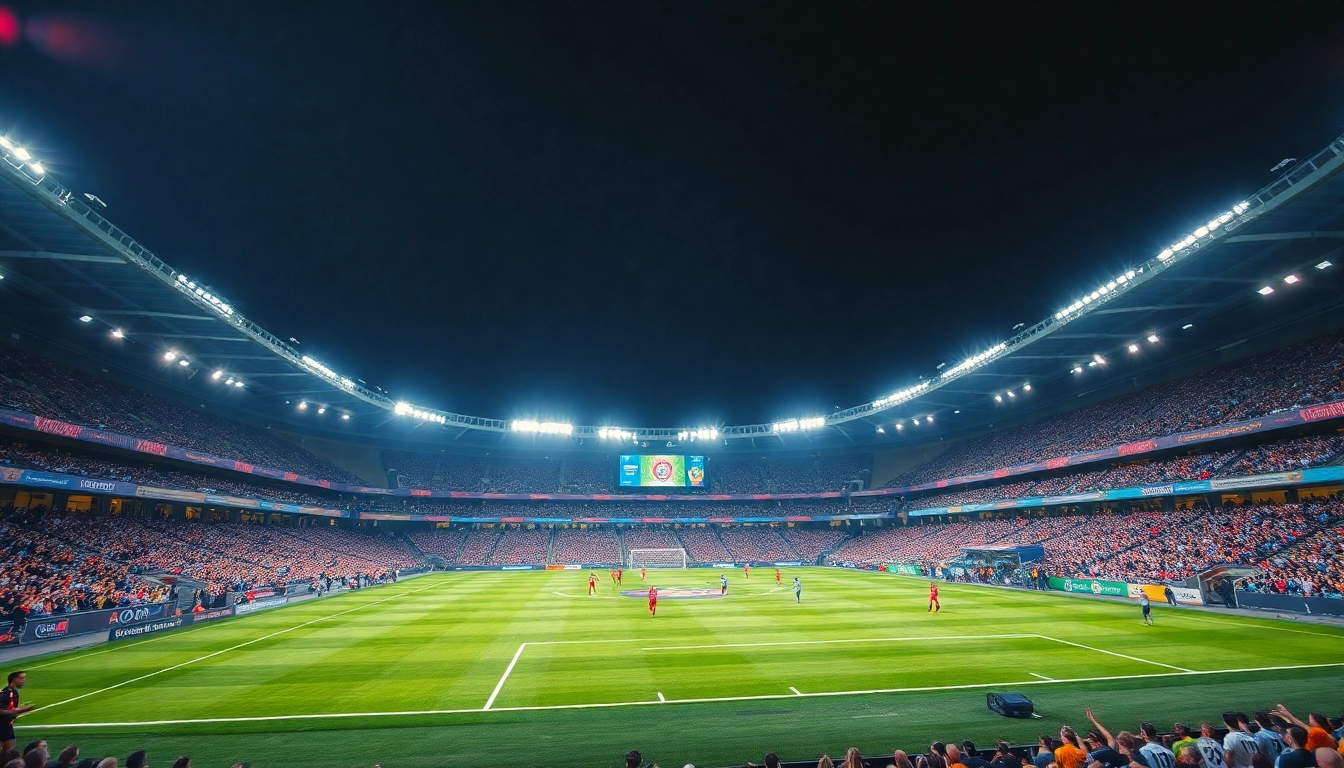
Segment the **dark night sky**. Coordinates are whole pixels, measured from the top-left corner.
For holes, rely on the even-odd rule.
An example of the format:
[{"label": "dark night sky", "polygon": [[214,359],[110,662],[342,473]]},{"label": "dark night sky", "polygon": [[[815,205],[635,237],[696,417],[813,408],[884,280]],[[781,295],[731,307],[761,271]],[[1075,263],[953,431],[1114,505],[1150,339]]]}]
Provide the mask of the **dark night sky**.
[{"label": "dark night sky", "polygon": [[941,4],[926,13],[907,3],[752,2],[106,3],[8,3],[24,21],[25,38],[0,50],[0,128],[31,146],[65,184],[108,200],[108,216],[174,266],[210,283],[258,323],[336,369],[424,405],[497,418],[536,417],[637,426],[745,423],[829,412],[891,392],[1042,317],[1271,180],[1268,169],[1286,156],[1304,157],[1344,131],[1344,5],[1320,4]]}]

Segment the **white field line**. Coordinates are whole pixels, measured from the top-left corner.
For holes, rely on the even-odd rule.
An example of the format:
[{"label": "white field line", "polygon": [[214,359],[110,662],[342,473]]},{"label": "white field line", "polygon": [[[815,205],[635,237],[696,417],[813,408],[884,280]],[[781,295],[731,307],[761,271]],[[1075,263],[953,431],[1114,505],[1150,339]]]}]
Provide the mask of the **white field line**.
[{"label": "white field line", "polygon": [[825,692],[797,694],[769,694],[731,697],[711,697],[668,700],[664,702],[645,701],[503,707],[486,710],[476,708],[371,712],[231,717],[124,722],[68,723],[17,726],[27,729],[75,729],[109,727],[134,727],[197,724],[382,717],[469,714],[487,714],[508,712],[596,709],[641,706],[664,703],[687,704],[793,699],[799,696],[811,698],[995,688],[1007,686],[1046,685],[1230,674],[1344,667],[1344,662],[1233,669],[1157,673],[1050,680],[1033,680],[955,685]]},{"label": "white field line", "polygon": [[109,686],[37,708],[31,711],[38,712],[109,691],[170,671],[183,667],[280,635],[320,622],[341,616],[394,599],[440,586],[448,582],[442,581],[427,587],[402,593],[336,613],[327,615],[214,652]]},{"label": "white field line", "polygon": [[[41,664],[26,666],[28,670],[44,668],[83,659],[169,638],[180,638],[186,635],[223,626],[236,626],[235,622],[215,622],[191,629],[179,632],[171,632],[159,634],[146,639],[130,643],[113,643],[111,648],[87,653],[74,652],[67,657]],[[444,579],[432,586],[437,586],[448,580]],[[352,591],[344,594],[354,594]],[[245,617],[231,617],[235,618],[247,618]]]},{"label": "white field line", "polygon": [[800,696],[804,695],[795,687],[790,686],[789,689],[791,691],[796,695]]},{"label": "white field line", "polygon": [[1194,672],[1191,670],[1176,666],[1102,649],[1052,637],[1038,634],[1036,637],[1100,653],[1153,665],[1164,667],[1182,672]]},{"label": "white field line", "polygon": [[518,661],[526,647],[528,643],[521,643],[517,650],[484,706],[481,710],[489,710]]},{"label": "white field line", "polygon": [[892,712],[886,713],[862,715],[852,716],[852,719],[882,718],[899,716],[901,713]]},{"label": "white field line", "polygon": [[659,702],[665,703],[667,701],[666,700],[663,693],[661,692],[657,692],[657,694]]},{"label": "white field line", "polygon": [[882,638],[818,640],[715,644],[697,645],[644,647],[640,651],[654,651],[756,647],[864,643],[974,640],[989,639],[1005,639],[1043,637],[1038,635],[1027,633],[1015,634],[966,635],[952,636],[933,636]]},{"label": "white field line", "polygon": [[1048,681],[1054,681],[1054,679],[1049,677],[1032,672],[1027,673],[1041,680]]}]

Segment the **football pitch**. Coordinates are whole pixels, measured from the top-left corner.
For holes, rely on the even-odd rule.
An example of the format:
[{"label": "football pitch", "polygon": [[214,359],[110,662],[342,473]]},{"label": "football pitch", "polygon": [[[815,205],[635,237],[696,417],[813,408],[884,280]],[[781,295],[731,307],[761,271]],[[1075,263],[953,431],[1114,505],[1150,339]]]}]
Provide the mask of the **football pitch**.
[{"label": "football pitch", "polygon": [[[622,596],[602,571],[598,596],[586,595],[586,571],[441,573],[145,638],[17,663],[29,673],[23,701],[39,708],[18,721],[20,742],[45,737],[57,748],[78,741],[89,756],[147,749],[156,764],[190,753],[197,765],[398,766],[474,765],[615,766],[632,747],[663,766],[739,764],[774,750],[786,759],[811,759],[858,745],[865,754],[923,750],[934,739],[1029,742],[1064,723],[1083,726],[1082,707],[1091,705],[1111,730],[1136,729],[1139,720],[1197,722],[1230,708],[1252,711],[1283,703],[1295,711],[1344,709],[1344,628],[1154,606],[1156,626],[1142,626],[1137,604],[954,584],[941,585],[942,613],[926,613],[928,582],[894,575],[819,568],[796,568],[777,587],[772,570],[728,571],[730,594],[720,599],[716,570],[649,572],[662,595],[654,618],[642,597]],[[1041,720],[1005,720],[984,707],[988,691],[1020,691],[1035,701]],[[636,573],[626,573],[624,591],[647,588]],[[804,584],[802,603],[796,603],[789,583],[796,574]],[[694,599],[671,599],[678,590],[711,593]]]}]

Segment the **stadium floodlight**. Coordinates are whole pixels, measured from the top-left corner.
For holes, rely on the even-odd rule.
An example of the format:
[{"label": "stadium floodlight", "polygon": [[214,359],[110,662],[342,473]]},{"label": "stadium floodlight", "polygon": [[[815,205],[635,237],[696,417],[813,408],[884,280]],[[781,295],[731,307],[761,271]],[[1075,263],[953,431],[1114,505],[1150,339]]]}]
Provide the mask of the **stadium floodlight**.
[{"label": "stadium floodlight", "polygon": [[912,418],[912,424],[915,425],[919,425],[921,421],[917,418]]},{"label": "stadium floodlight", "polygon": [[1088,362],[1088,366],[1090,367],[1094,367],[1099,364],[1094,360]]},{"label": "stadium floodlight", "polygon": [[317,411],[319,415],[320,414],[325,414],[326,408],[324,407],[319,407]]},{"label": "stadium floodlight", "polygon": [[244,382],[240,380],[238,380],[234,382],[235,389],[236,388],[241,388],[244,386]]},{"label": "stadium floodlight", "polygon": [[1188,323],[1182,326],[1182,330],[1188,330],[1194,327],[1192,323]]},{"label": "stadium floodlight", "polygon": [[1013,391],[1009,390],[1006,394],[1007,394],[1009,398],[1014,398],[1017,396],[1016,395]]},{"label": "stadium floodlight", "polygon": [[1138,344],[1130,343],[1127,348],[1130,353],[1137,353],[1140,349]]},{"label": "stadium floodlight", "polygon": [[227,385],[231,385],[234,384],[235,380],[233,377],[229,377],[224,383]]},{"label": "stadium floodlight", "polygon": [[1157,343],[1160,341],[1160,337],[1156,334],[1152,334],[1147,337],[1147,341],[1151,343]]},{"label": "stadium floodlight", "polygon": [[174,351],[169,351],[164,354],[164,359],[168,361],[172,361],[177,358],[177,353]]},{"label": "stadium floodlight", "polygon": [[94,319],[88,315],[83,315],[78,318],[80,322],[87,323],[91,322]]},{"label": "stadium floodlight", "polygon": [[1071,373],[1075,374],[1079,374],[1083,373],[1083,368],[1080,366],[1076,366],[1076,367],[1072,369]]},{"label": "stadium floodlight", "polygon": [[894,425],[897,430],[903,430],[903,424],[900,422],[898,422]]},{"label": "stadium floodlight", "polygon": [[184,358],[178,361],[178,365],[185,367],[190,365],[190,361]]},{"label": "stadium floodlight", "polygon": [[1296,274],[1290,274],[1284,278],[1284,282],[1288,284],[1295,284],[1300,280]]},{"label": "stadium floodlight", "polygon": [[1268,296],[1274,292],[1274,288],[1270,286],[1265,286],[1257,291],[1260,295],[1264,296]]},{"label": "stadium floodlight", "polygon": [[26,162],[30,161],[32,157],[30,153],[23,147],[11,145],[12,153],[20,160]]},{"label": "stadium floodlight", "polygon": [[122,329],[116,327],[111,333],[112,337],[118,339],[124,338],[124,333]]},{"label": "stadium floodlight", "polygon": [[4,135],[0,135],[0,146],[7,150],[12,151],[15,149],[15,145],[6,137]]},{"label": "stadium floodlight", "polygon": [[942,372],[941,377],[945,378],[951,376],[958,374],[961,372],[984,363],[988,361],[1006,349],[1006,343],[1000,343],[967,359],[955,366]]},{"label": "stadium floodlight", "polygon": [[573,426],[567,423],[555,422],[539,422],[535,420],[516,420],[512,422],[512,431],[545,434],[556,434],[571,435],[573,431]]},{"label": "stadium floodlight", "polygon": [[[915,397],[928,388],[932,382],[925,381],[877,400],[872,403],[872,408],[882,408],[909,400]],[[944,368],[945,364],[939,364],[938,369]]]},{"label": "stadium floodlight", "polygon": [[342,420],[347,420],[351,419],[350,414],[346,413],[342,415]]},{"label": "stadium floodlight", "polygon": [[1094,354],[1093,358],[1093,362],[1100,365],[1104,365],[1107,361],[1099,354]]},{"label": "stadium floodlight", "polygon": [[306,401],[302,401],[298,404],[297,408],[300,410],[306,410],[308,403],[307,405]]},{"label": "stadium floodlight", "polygon": [[1170,247],[1165,249],[1157,255],[1158,260],[1164,262],[1169,259],[1170,259],[1173,254],[1173,251]]},{"label": "stadium floodlight", "polygon": [[[215,370],[211,376],[211,378],[217,380],[223,376],[224,372],[221,370]],[[228,382],[231,383],[232,379]]]},{"label": "stadium floodlight", "polygon": [[1002,403],[1003,399],[1001,395],[995,395],[995,402]]},{"label": "stadium floodlight", "polygon": [[1328,268],[1332,266],[1332,262],[1325,260],[1315,265],[1315,268],[1319,270],[1323,270]]},{"label": "stadium floodlight", "polygon": [[932,415],[928,415],[927,417],[926,415],[926,421],[929,423],[933,423],[933,419],[934,420]]},{"label": "stadium floodlight", "polygon": [[39,176],[45,176],[45,168],[41,163],[35,162],[31,162],[27,164],[29,169],[33,173]]},{"label": "stadium floodlight", "polygon": [[1024,383],[1023,390],[1026,391],[1031,391],[1031,386],[1029,383],[1025,384]]}]

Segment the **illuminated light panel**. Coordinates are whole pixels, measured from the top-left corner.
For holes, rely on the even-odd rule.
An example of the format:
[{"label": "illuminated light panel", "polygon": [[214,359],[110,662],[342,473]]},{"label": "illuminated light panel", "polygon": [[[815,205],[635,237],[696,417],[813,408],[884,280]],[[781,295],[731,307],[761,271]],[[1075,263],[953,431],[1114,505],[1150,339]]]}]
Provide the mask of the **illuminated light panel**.
[{"label": "illuminated light panel", "polygon": [[1329,260],[1325,260],[1315,265],[1315,268],[1319,270],[1324,270],[1334,265]]},{"label": "illuminated light panel", "polygon": [[1267,296],[1273,293],[1275,289],[1270,286],[1265,286],[1260,289],[1256,292],[1263,296]]},{"label": "illuminated light panel", "polygon": [[124,338],[124,333],[121,329],[117,328],[112,331],[111,334],[113,338],[120,339]]},{"label": "illuminated light panel", "polygon": [[91,322],[93,320],[92,316],[84,315],[78,318],[80,322],[87,323]]},{"label": "illuminated light panel", "polygon": [[1147,341],[1151,343],[1157,343],[1160,341],[1160,337],[1156,334],[1152,334],[1147,337]]},{"label": "illuminated light panel", "polygon": [[1297,275],[1291,274],[1284,278],[1284,282],[1288,284],[1294,284],[1300,281]]},{"label": "illuminated light panel", "polygon": [[1131,343],[1127,348],[1130,353],[1137,353],[1140,349],[1138,344]]}]

